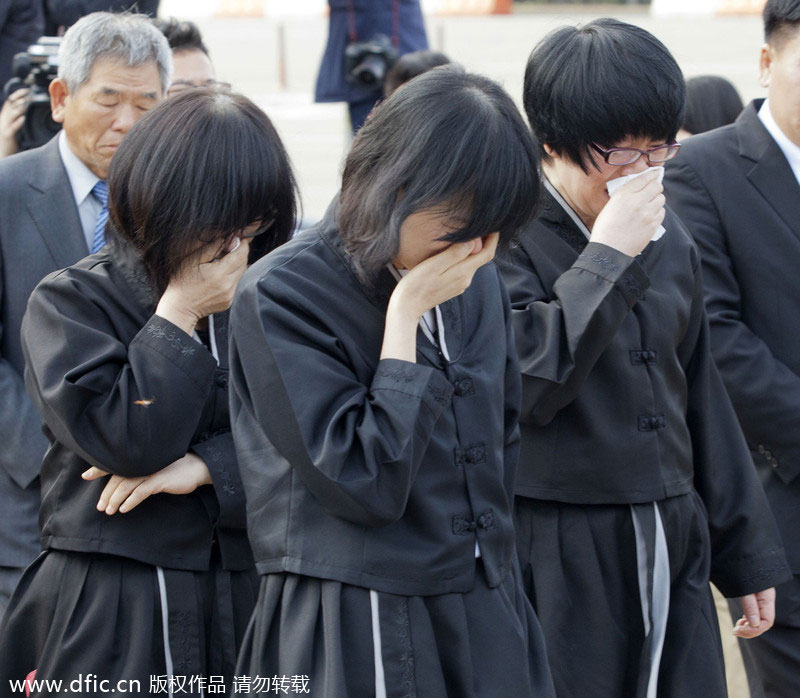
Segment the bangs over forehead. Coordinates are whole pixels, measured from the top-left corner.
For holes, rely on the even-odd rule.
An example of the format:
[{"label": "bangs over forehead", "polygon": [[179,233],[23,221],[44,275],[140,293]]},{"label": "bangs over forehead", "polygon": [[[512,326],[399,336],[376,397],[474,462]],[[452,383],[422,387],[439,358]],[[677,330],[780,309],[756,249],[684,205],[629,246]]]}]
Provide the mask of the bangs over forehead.
[{"label": "bangs over forehead", "polygon": [[357,135],[345,165],[339,211],[339,223],[345,243],[358,271],[366,278],[393,259],[397,253],[401,224],[411,213],[438,207],[458,228],[444,239],[456,243],[500,231],[500,246],[506,246],[516,232],[534,218],[539,197],[538,160],[532,138],[511,98],[499,85],[485,77],[469,74],[456,65],[438,67],[406,83],[375,109]]},{"label": "bangs over forehead", "polygon": [[109,175],[109,207],[111,219],[119,234],[135,246],[158,285],[163,287],[200,242],[228,240],[252,223],[271,224],[267,233],[255,239],[268,251],[289,238],[295,221],[295,183],[285,150],[268,117],[254,104],[242,95],[206,90],[192,90],[185,94],[169,98],[153,109],[134,126],[123,141],[113,159]]},{"label": "bangs over forehead", "polygon": [[532,129],[540,144],[546,144],[584,169],[592,142],[609,149],[627,137],[645,138],[660,142],[672,142],[682,122],[685,98],[685,86],[681,71],[668,49],[654,36],[642,28],[605,17],[580,27],[562,27],[553,31],[535,47],[529,59],[525,75],[523,102]]}]

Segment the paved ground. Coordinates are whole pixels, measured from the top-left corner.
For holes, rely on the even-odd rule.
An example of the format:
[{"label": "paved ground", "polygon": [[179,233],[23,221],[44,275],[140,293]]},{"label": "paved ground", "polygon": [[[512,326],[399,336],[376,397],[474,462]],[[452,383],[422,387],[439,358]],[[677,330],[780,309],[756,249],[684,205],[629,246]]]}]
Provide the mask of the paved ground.
[{"label": "paved ground", "polygon": [[[348,143],[345,105],[312,103],[313,84],[328,29],[324,17],[301,17],[273,19],[220,19],[196,18],[210,48],[220,78],[232,82],[237,89],[253,98],[271,116],[286,145],[297,172],[306,218],[319,218],[337,188],[341,165]],[[494,17],[428,17],[427,25],[431,47],[443,50],[470,70],[480,72],[501,81],[519,103],[525,61],[534,44],[551,29],[565,23],[579,23],[611,12],[656,34],[673,52],[687,77],[707,73],[720,73],[735,83],[746,101],[764,94],[757,82],[758,55],[761,42],[761,25],[759,17],[675,17],[654,19],[640,9],[626,10],[617,6],[591,11],[570,8]],[[721,618],[729,668],[730,698],[745,698],[749,696],[735,641],[730,634],[731,620],[727,617]],[[162,13],[180,14],[187,0],[162,0]],[[284,37],[285,87],[281,81],[279,35]]]}]

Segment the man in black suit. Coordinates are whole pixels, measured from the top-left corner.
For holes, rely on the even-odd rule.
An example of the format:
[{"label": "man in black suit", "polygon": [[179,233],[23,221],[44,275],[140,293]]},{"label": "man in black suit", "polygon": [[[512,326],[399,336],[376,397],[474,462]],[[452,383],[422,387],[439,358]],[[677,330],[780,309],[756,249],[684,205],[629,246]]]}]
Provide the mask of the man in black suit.
[{"label": "man in black suit", "polygon": [[103,202],[108,167],[118,144],[136,121],[165,95],[171,76],[171,53],[166,39],[145,16],[97,13],[84,17],[65,34],[60,50],[59,76],[50,86],[53,119],[63,124],[63,131],[42,147],[0,160],[0,601],[0,616],[22,570],[39,553],[37,517],[40,497],[38,475],[47,442],[41,430],[41,420],[23,387],[24,362],[19,337],[21,320],[31,291],[47,273],[70,265],[102,245],[107,211]]},{"label": "man in black suit", "polygon": [[[759,474],[780,527],[794,578],[777,588],[776,619],[772,631],[741,645],[753,697],[767,696],[800,697],[800,455],[800,0],[768,0],[764,10],[765,38],[760,60],[761,83],[768,91],[768,99],[751,102],[734,124],[688,139],[679,154],[667,168],[665,183],[667,201],[693,234],[702,254],[705,291],[714,355],[748,441]],[[738,616],[742,609],[732,600],[731,611]]]}]

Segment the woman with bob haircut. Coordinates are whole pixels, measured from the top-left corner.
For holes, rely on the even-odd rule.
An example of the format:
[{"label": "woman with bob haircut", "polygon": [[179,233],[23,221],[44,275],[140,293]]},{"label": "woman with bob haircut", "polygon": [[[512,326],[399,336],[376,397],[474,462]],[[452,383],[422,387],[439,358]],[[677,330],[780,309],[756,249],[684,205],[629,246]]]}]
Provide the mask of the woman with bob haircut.
[{"label": "woman with bob haircut", "polygon": [[35,669],[37,679],[70,682],[91,672],[97,683],[82,687],[83,695],[95,695],[96,687],[124,685],[129,692],[152,690],[151,677],[160,677],[164,686],[194,696],[231,682],[238,648],[255,602],[258,580],[247,538],[244,493],[233,446],[228,405],[228,307],[248,260],[288,240],[295,221],[295,186],[286,153],[268,117],[242,95],[197,89],[158,104],[129,132],[112,160],[109,177],[110,242],[103,250],[43,279],[31,296],[22,331],[27,387],[42,415],[50,444],[41,469],[43,499],[40,512],[43,552],[25,572],[0,629],[0,683],[23,679]]},{"label": "woman with bob haircut", "polygon": [[231,393],[234,435],[248,501],[249,529],[262,587],[236,670],[243,675],[304,675],[315,698],[416,696],[420,698],[520,696],[553,696],[539,625],[524,595],[514,552],[511,491],[518,446],[519,373],[512,342],[507,298],[492,258],[534,214],[539,190],[536,150],[512,100],[494,81],[445,65],[414,79],[376,108],[356,137],[345,164],[340,195],[319,225],[262,259],[244,276],[232,308]]},{"label": "woman with bob haircut", "polygon": [[644,29],[612,19],[600,19],[579,27],[563,27],[546,36],[532,51],[525,74],[524,107],[539,144],[546,195],[538,220],[519,234],[519,243],[501,267],[509,291],[517,348],[522,369],[521,453],[515,513],[520,561],[528,592],[541,621],[557,693],[561,696],[673,697],[726,695],[722,650],[709,577],[726,596],[742,596],[748,612],[733,631],[741,637],[753,637],[771,627],[775,584],[788,574],[780,541],[737,421],[711,357],[697,250],[680,221],[666,208],[660,180],[663,163],[679,152],[675,137],[683,116],[684,81],[676,62],[662,43]]}]

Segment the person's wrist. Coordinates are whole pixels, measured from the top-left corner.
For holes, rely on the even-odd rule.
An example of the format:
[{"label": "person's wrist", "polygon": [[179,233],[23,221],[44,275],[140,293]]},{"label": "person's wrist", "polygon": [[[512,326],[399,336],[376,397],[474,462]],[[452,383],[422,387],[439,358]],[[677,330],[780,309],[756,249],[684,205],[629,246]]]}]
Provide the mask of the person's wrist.
[{"label": "person's wrist", "polygon": [[0,157],[6,157],[18,153],[18,145],[15,137],[8,138],[4,136],[0,136]]},{"label": "person's wrist", "polygon": [[160,300],[156,308],[156,314],[161,317],[173,323],[189,335],[193,334],[197,324],[200,320],[200,316],[197,312],[172,298],[167,290]]},{"label": "person's wrist", "polygon": [[199,456],[193,453],[190,453],[191,461],[190,461],[193,468],[194,480],[196,484],[196,487],[212,484],[212,479],[208,468],[204,460]]},{"label": "person's wrist", "polygon": [[424,313],[424,310],[417,308],[412,294],[408,293],[402,282],[395,290],[390,298],[387,310],[387,317],[391,315],[394,319],[405,324],[411,324],[416,325]]}]

